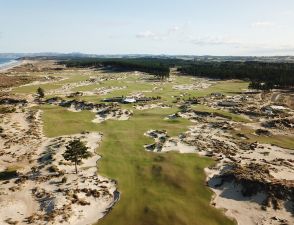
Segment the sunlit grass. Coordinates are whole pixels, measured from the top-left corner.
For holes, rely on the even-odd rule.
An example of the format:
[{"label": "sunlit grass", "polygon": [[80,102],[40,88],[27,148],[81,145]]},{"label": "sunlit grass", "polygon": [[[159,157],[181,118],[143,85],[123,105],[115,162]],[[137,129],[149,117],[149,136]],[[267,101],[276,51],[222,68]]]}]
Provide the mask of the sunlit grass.
[{"label": "sunlit grass", "polygon": [[47,136],[51,137],[68,134],[72,134],[84,131],[98,131],[103,133],[103,140],[98,152],[102,157],[99,162],[99,173],[118,181],[118,189],[121,193],[121,199],[109,214],[98,224],[115,224],[126,225],[135,224],[172,225],[185,224],[189,225],[194,224],[233,224],[233,222],[226,218],[221,212],[210,206],[211,192],[205,185],[205,179],[204,168],[214,163],[211,159],[200,157],[195,154],[185,154],[171,153],[165,154],[149,153],[144,150],[143,145],[154,141],[143,134],[150,129],[166,129],[169,135],[176,135],[185,131],[190,124],[187,120],[181,119],[170,121],[163,120],[165,116],[174,113],[177,109],[157,109],[142,111],[136,111],[129,121],[107,121],[100,124],[95,124],[90,121],[95,117],[93,113],[86,111],[75,113],[60,107],[43,106],[44,129]]},{"label": "sunlit grass", "polygon": [[[43,111],[44,131],[48,137],[53,137],[78,133],[85,131],[95,131],[103,133],[103,141],[97,152],[103,157],[99,162],[99,173],[118,181],[118,189],[121,194],[121,199],[109,214],[99,222],[99,224],[116,225],[182,225],[206,224],[211,225],[225,225],[234,224],[234,222],[225,217],[223,213],[210,205],[212,193],[205,183],[204,168],[214,163],[211,159],[197,156],[196,154],[180,154],[175,152],[163,154],[152,153],[145,151],[143,145],[154,141],[143,134],[150,129],[165,129],[171,137],[186,131],[191,123],[186,119],[164,120],[165,117],[178,111],[175,105],[170,109],[133,110],[132,104],[120,106],[134,111],[134,115],[128,121],[119,121],[109,120],[99,124],[91,122],[96,115],[90,111],[72,112],[60,107],[45,105],[41,106]],[[143,93],[147,96],[162,96],[162,102],[172,104],[173,96],[184,95],[194,97],[204,96],[214,92],[220,92],[224,94],[233,94],[249,85],[245,82],[237,81],[222,81],[206,89],[186,91],[174,90],[172,85],[179,84],[189,84],[198,80],[190,77],[176,77],[173,82],[157,82],[158,90],[152,90],[155,86],[150,82],[142,81],[139,76],[129,76],[122,80],[109,80],[75,88],[71,91],[92,91],[97,88],[118,87],[126,86],[125,89],[114,91],[104,95],[75,97],[76,99],[94,102],[99,102],[104,98],[116,96],[129,95],[134,92],[147,91],[152,91]],[[55,84],[61,85],[67,82],[76,82],[84,80],[90,77],[85,75],[79,78],[75,75],[68,80]],[[246,121],[240,116],[224,111],[217,111],[237,121]],[[28,87],[27,92],[35,92],[34,87]],[[102,72],[93,72],[92,77]],[[122,75],[113,73],[109,76],[118,76]]]},{"label": "sunlit grass", "polygon": [[240,131],[236,132],[234,132],[235,134],[238,133],[244,134],[249,139],[248,141],[254,142],[256,141],[260,143],[267,144],[271,144],[284,148],[290,149],[294,149],[294,138],[291,136],[280,135],[260,136],[255,134],[255,130],[252,129],[248,127],[242,126],[241,127]]},{"label": "sunlit grass", "polygon": [[232,120],[236,122],[246,122],[244,123],[250,122],[250,120],[241,115],[238,115],[225,110],[215,109],[212,108],[204,105],[194,105],[192,108],[199,111],[204,112],[216,113],[221,116],[223,116]]}]

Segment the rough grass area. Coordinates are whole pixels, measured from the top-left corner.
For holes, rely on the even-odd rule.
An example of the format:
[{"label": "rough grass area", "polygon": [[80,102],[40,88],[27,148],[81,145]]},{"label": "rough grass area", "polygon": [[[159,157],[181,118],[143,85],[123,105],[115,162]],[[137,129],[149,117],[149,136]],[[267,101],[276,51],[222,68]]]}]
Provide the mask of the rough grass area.
[{"label": "rough grass area", "polygon": [[238,133],[244,134],[249,140],[247,141],[253,142],[257,141],[257,142],[266,144],[270,144],[278,146],[283,148],[292,149],[294,150],[294,140],[293,136],[278,135],[262,136],[263,135],[260,136],[255,134],[255,130],[245,126],[241,126],[240,129],[240,131],[236,132],[235,133],[235,134]]},{"label": "rough grass area", "polygon": [[59,84],[49,83],[47,84],[33,85],[23,86],[16,88],[12,91],[15,93],[32,94],[36,93],[37,89],[40,87],[45,90],[47,91],[49,90],[56,89],[62,86]]},{"label": "rough grass area", "polygon": [[212,193],[205,184],[204,168],[210,165],[214,162],[207,158],[200,157],[195,154],[180,154],[176,153],[160,154],[146,152],[142,146],[147,143],[152,143],[151,139],[143,135],[148,129],[166,129],[170,135],[176,135],[186,130],[190,123],[186,120],[180,119],[173,121],[162,120],[166,116],[175,112],[175,109],[158,109],[143,111],[136,111],[129,121],[107,121],[100,124],[90,123],[94,117],[93,113],[84,111],[79,113],[71,112],[59,107],[44,106],[43,120],[46,135],[51,137],[60,135],[77,133],[83,131],[100,131],[104,134],[102,144],[97,152],[103,157],[99,162],[99,174],[118,180],[118,188],[121,193],[121,199],[109,214],[97,224],[119,225],[167,225],[184,225],[205,224],[210,225],[219,224],[227,225],[235,223],[224,216],[222,212],[209,205]]},{"label": "rough grass area", "polygon": [[9,76],[1,74],[0,77],[0,88],[7,88],[20,85],[26,84],[35,80],[37,80],[36,78],[29,76]]},{"label": "rough grass area", "polygon": [[261,143],[276,145],[277,146],[288,149],[293,149],[294,151],[294,140],[293,136],[291,137],[280,135],[274,135],[267,137],[250,134],[250,135],[247,136],[252,140],[257,141]]},{"label": "rough grass area", "polygon": [[157,96],[157,95],[162,97],[162,99],[168,102],[171,102],[175,99],[171,96],[179,96],[185,94],[186,97],[203,97],[215,92],[217,92],[221,93],[225,95],[235,95],[239,92],[247,88],[248,86],[248,82],[230,80],[228,81],[219,81],[211,86],[207,88],[199,90],[174,90],[173,87],[175,85],[197,83],[197,78],[193,80],[193,78],[188,77],[176,77],[174,81],[168,84],[161,85],[162,89],[163,90],[156,90],[151,92],[153,93],[146,93],[147,96]]},{"label": "rough grass area", "polygon": [[229,111],[223,110],[214,109],[204,105],[196,105],[192,107],[194,108],[193,109],[203,112],[206,112],[215,113],[221,116],[223,116],[237,122],[242,122],[246,123],[251,121],[243,116],[228,112]]},{"label": "rough grass area", "polygon": [[[68,73],[62,73],[57,76],[57,74],[50,74],[50,76],[54,77],[67,78],[63,80],[56,80],[56,82],[44,83],[33,85],[27,85],[18,87],[13,90],[13,93],[27,94],[31,94],[35,93],[39,86],[45,90],[45,92],[51,90],[57,89],[63,87],[61,86],[67,84],[71,83],[75,83],[80,81],[84,81],[90,78],[90,75],[81,75],[76,73],[70,72],[66,72]],[[36,77],[37,77],[41,74],[35,74],[31,73]]]}]

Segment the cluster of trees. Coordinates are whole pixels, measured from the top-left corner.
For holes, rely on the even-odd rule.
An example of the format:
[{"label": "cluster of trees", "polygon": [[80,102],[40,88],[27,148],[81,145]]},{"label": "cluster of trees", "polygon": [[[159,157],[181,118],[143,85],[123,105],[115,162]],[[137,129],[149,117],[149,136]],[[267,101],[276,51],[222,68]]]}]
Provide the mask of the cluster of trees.
[{"label": "cluster of trees", "polygon": [[274,83],[270,82],[271,81],[267,82],[253,81],[251,81],[248,87],[250,89],[264,90],[265,91],[270,90],[274,88],[275,88],[275,87]]},{"label": "cluster of trees", "polygon": [[258,89],[270,89],[274,87],[277,88],[290,88],[294,86],[294,63],[277,63],[255,62],[231,62],[202,62],[190,63],[190,65],[185,65],[178,68],[182,73],[197,76],[201,76],[219,79],[246,79],[251,81],[251,87]]},{"label": "cluster of trees", "polygon": [[100,67],[111,66],[122,70],[131,71],[137,71],[149,73],[157,76],[163,79],[169,77],[170,71],[170,67],[174,66],[178,59],[173,60],[150,58],[127,58],[113,59],[85,58],[83,59],[71,59],[66,61],[62,61],[59,63],[64,64],[68,67],[81,67],[79,68],[90,67],[98,68]]}]

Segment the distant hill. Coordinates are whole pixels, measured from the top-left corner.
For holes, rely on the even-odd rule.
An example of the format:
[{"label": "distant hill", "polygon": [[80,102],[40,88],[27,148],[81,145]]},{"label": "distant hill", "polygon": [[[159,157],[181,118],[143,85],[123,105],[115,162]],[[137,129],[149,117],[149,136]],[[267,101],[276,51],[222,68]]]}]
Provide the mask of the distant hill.
[{"label": "distant hill", "polygon": [[86,54],[77,52],[69,53],[42,52],[40,53],[0,53],[0,58],[26,58],[31,57],[35,58],[41,57],[58,59],[59,58],[63,59],[68,58],[146,58],[146,57],[150,58],[173,59],[179,59],[212,62],[237,61],[242,62],[248,61],[269,62],[289,62],[294,63],[294,56],[214,56],[206,55],[200,56],[194,55],[196,56],[190,55],[167,55],[161,54],[163,55],[139,54],[111,54],[113,55],[105,54]]}]

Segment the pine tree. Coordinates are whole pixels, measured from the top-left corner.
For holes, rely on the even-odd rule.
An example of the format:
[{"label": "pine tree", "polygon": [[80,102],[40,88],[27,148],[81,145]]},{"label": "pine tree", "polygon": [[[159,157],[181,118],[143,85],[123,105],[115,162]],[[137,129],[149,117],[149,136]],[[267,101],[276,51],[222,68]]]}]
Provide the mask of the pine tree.
[{"label": "pine tree", "polygon": [[70,141],[68,145],[66,147],[66,151],[62,154],[65,160],[70,161],[75,163],[75,170],[76,174],[78,173],[77,166],[82,160],[91,156],[91,154],[88,150],[88,149],[83,142],[82,143],[79,139],[75,139],[75,140]]},{"label": "pine tree", "polygon": [[37,90],[37,94],[38,94],[40,98],[43,98],[45,95],[44,91],[40,86]]}]

